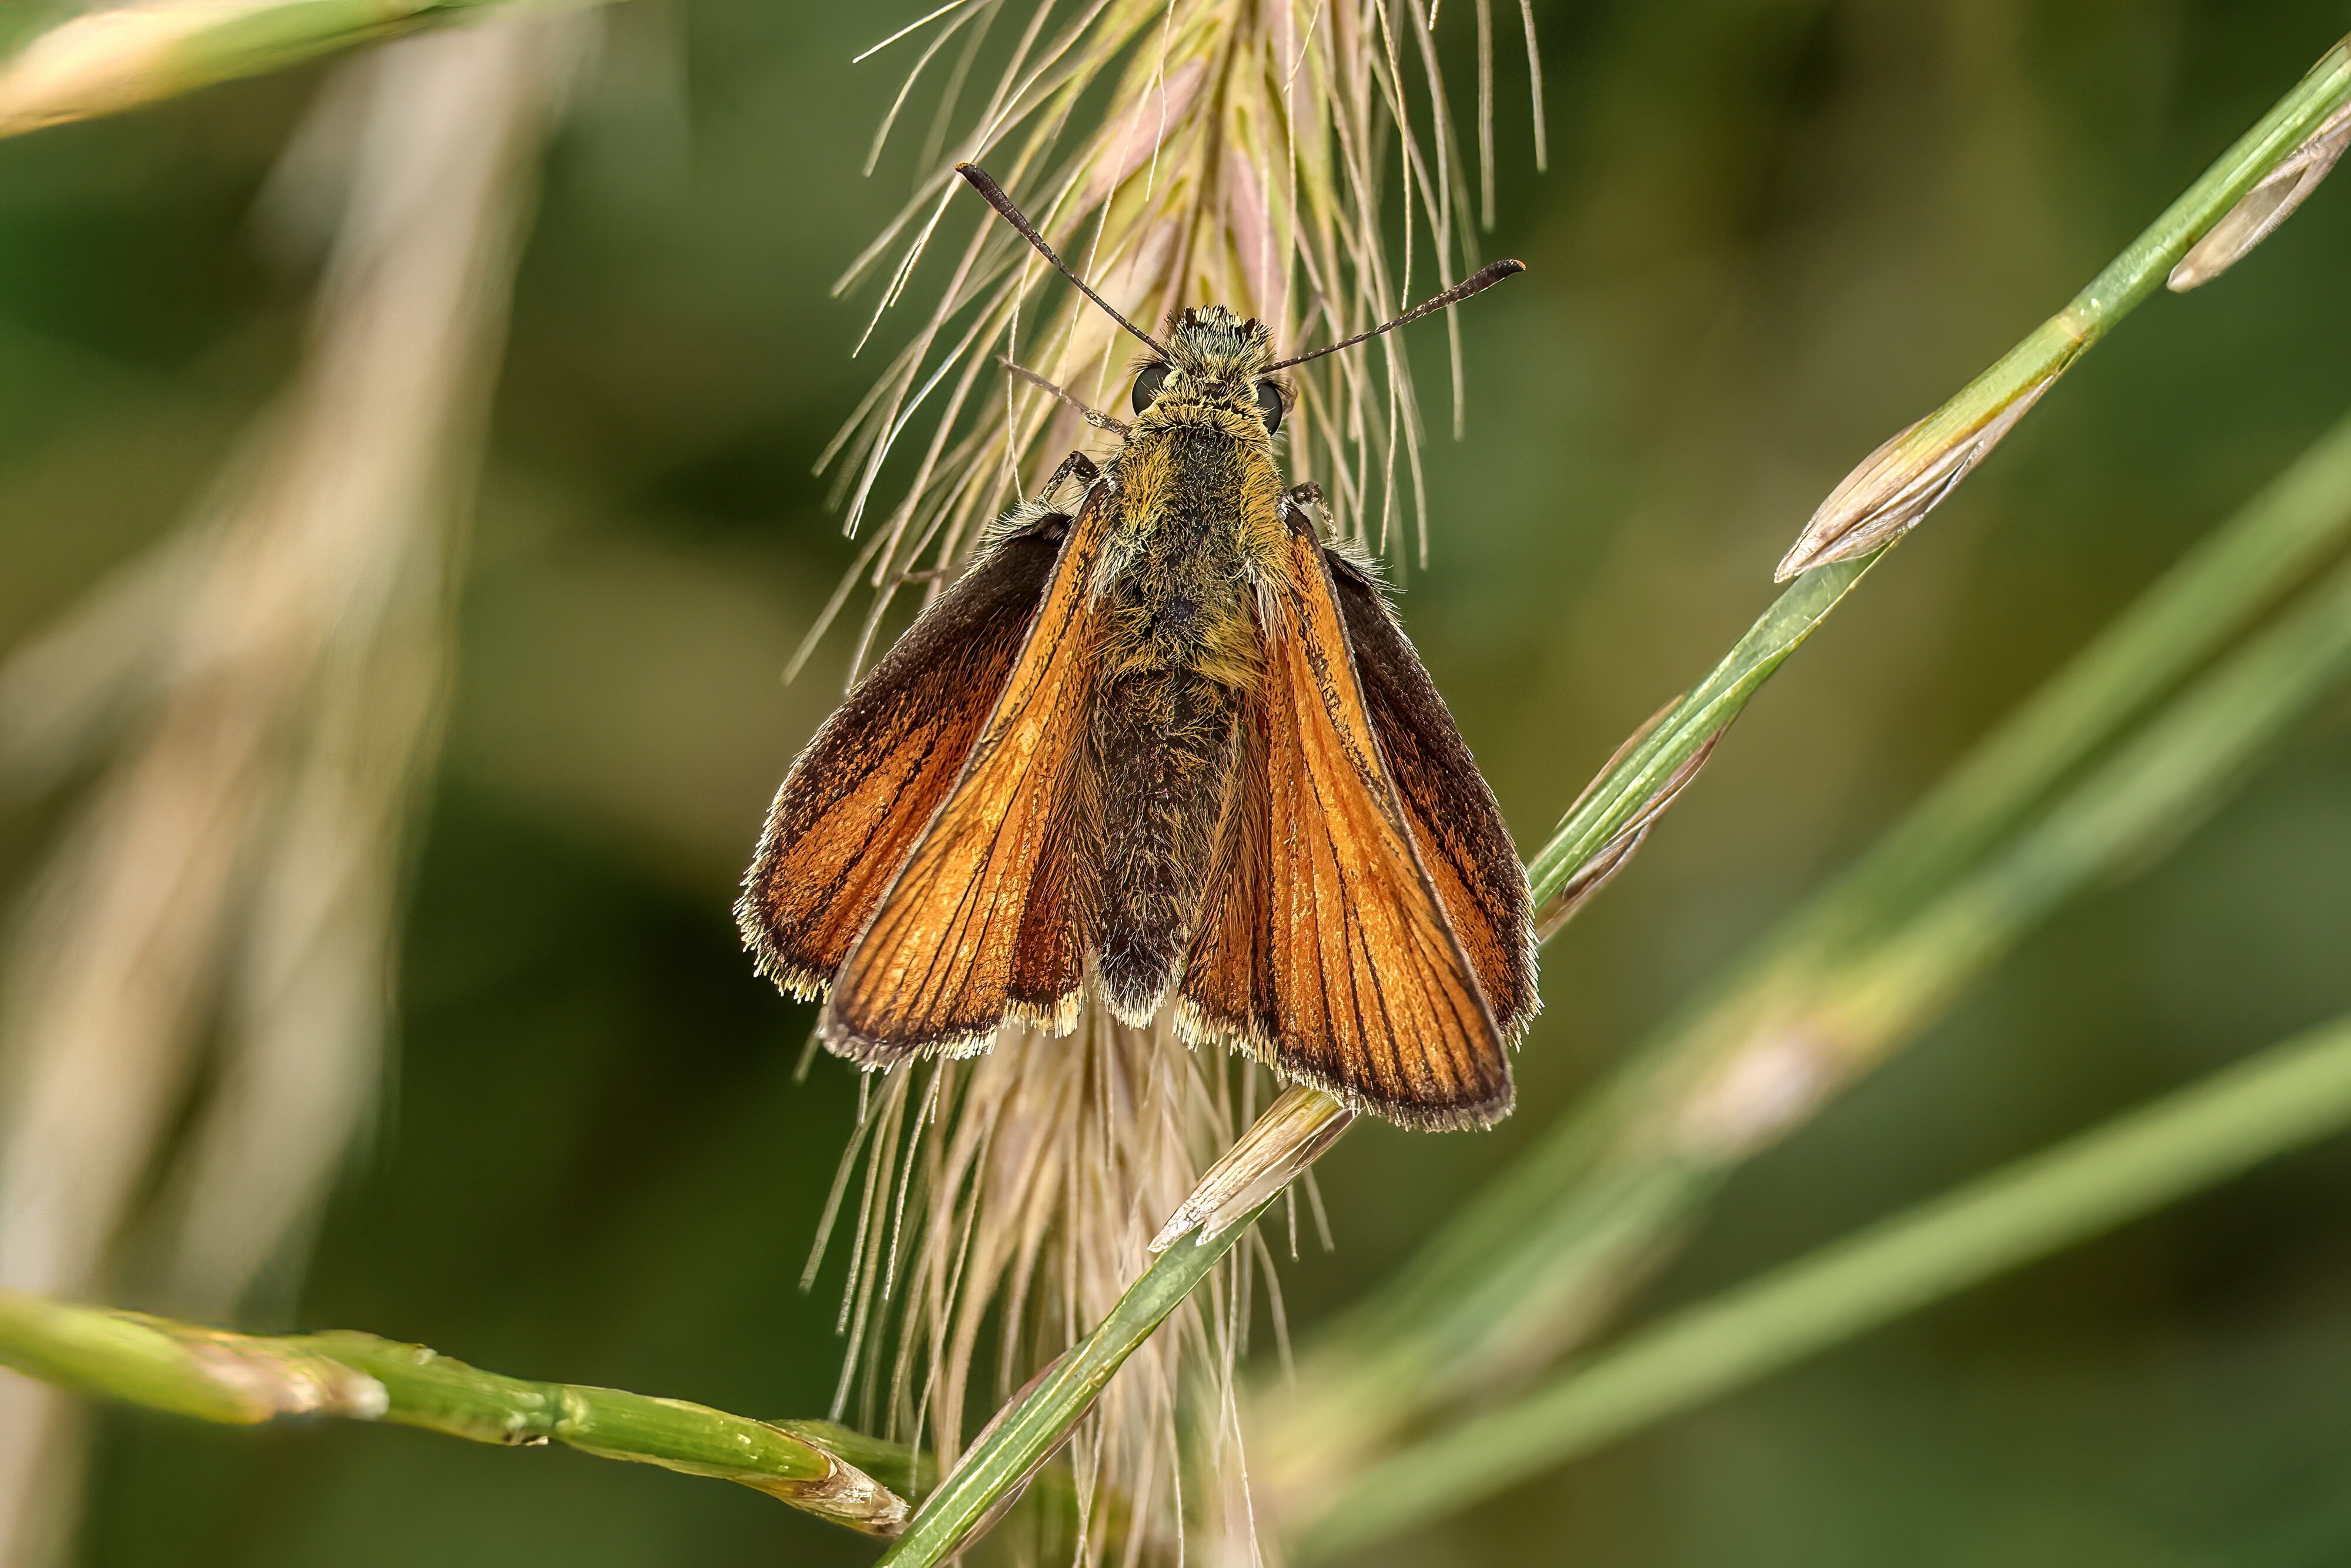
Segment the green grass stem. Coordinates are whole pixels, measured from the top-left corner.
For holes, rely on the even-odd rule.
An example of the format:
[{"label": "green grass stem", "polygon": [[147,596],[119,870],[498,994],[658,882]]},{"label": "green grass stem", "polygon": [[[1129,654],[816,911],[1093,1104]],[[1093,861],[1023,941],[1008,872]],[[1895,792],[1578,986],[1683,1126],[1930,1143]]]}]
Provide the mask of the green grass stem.
[{"label": "green grass stem", "polygon": [[1552,1377],[1528,1394],[1415,1444],[1360,1473],[1298,1536],[1294,1561],[1320,1562],[1458,1511],[1554,1466],[1733,1391],[1802,1359],[1979,1283],[2152,1212],[2351,1124],[2351,1020],[2339,1020],[2095,1130],[1991,1175],[1637,1333]]},{"label": "green grass stem", "polygon": [[590,1386],[523,1380],[486,1372],[420,1347],[350,1332],[261,1337],[210,1329],[137,1313],[65,1304],[15,1291],[0,1291],[0,1364],[48,1382],[127,1403],[213,1422],[253,1424],[290,1416],[329,1416],[414,1427],[477,1442],[517,1447],[559,1442],[587,1453],[737,1482],[829,1521],[871,1534],[892,1535],[906,1520],[906,1504],[853,1461],[904,1470],[905,1458],[866,1438],[831,1446],[836,1430],[822,1423],[770,1424],[680,1401]]},{"label": "green grass stem", "polygon": [[1562,894],[1579,872],[1636,825],[1652,800],[1671,787],[1676,775],[1734,719],[1749,699],[1858,583],[1883,553],[1810,572],[1785,591],[1697,687],[1680,700],[1573,805],[1552,838],[1527,863],[1534,902],[1539,909]]},{"label": "green grass stem", "polygon": [[[2312,675],[2292,693],[2247,690],[2241,713],[2225,711],[2234,695],[2203,701],[2198,717],[2169,712],[2166,729],[2117,754],[2131,727],[2351,537],[2351,421],[2345,422],[2187,557],[1979,747],[1864,860],[1788,919],[1458,1213],[1393,1283],[1305,1348],[1294,1393],[1268,1395],[1281,1421],[1259,1448],[1302,1497],[1446,1401],[1491,1385],[1564,1348],[1613,1305],[1737,1161],[1796,1121],[1907,1035],[2066,894],[2168,831],[2165,812],[2200,810],[2280,722],[2269,697],[2304,704],[2326,688],[2326,611],[2306,612],[2269,647]],[[1719,1105],[1743,1058],[1749,1088],[1779,1106],[1776,1116],[1704,1141],[1682,1136],[1696,1104]],[[2067,810],[2046,811],[2051,797],[2108,753],[2119,758]],[[2084,804],[2093,799],[2136,803],[2125,842],[2117,812]],[[2236,666],[2246,687],[2266,678],[2251,651]],[[1932,945],[1954,931],[1967,938],[1938,961]],[[2018,839],[2037,810],[2046,813],[2028,841]],[[1781,1042],[1762,1056],[1746,1055],[1758,1040]]]},{"label": "green grass stem", "polygon": [[2351,39],[2345,39],[2321,58],[2301,80],[2067,304],[1951,399],[1868,455],[1824,501],[1778,569],[1782,580],[1831,562],[1864,557],[1918,524],[2081,355],[2158,288],[2190,249],[2351,99]]},{"label": "green grass stem", "polygon": [[[2062,310],[1897,441],[1922,455],[1951,448],[2039,390],[2161,286],[2172,267],[2254,186],[2351,99],[2351,38],[2333,49]],[[1537,905],[1544,904],[1638,822],[1649,802],[1734,719],[1750,697],[1885,553],[1881,547],[1810,569],[1798,577],[1708,676],[1593,784],[1528,863]],[[1960,474],[1932,491],[1938,501]]]}]

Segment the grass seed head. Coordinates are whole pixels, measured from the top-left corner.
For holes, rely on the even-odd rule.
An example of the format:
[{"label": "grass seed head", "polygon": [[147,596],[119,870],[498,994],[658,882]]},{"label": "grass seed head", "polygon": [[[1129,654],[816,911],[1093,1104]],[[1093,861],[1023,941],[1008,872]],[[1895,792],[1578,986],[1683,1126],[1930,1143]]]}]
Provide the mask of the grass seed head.
[{"label": "grass seed head", "polygon": [[2351,145],[2351,103],[2338,110],[2220,218],[2170,271],[2166,287],[2174,292],[2187,292],[2220,276],[2275,231],[2314,193]]},{"label": "grass seed head", "polygon": [[[918,294],[930,299],[823,460],[862,557],[803,647],[802,658],[861,583],[871,591],[854,667],[862,663],[899,589],[949,580],[995,517],[1028,496],[1071,450],[1117,439],[1116,423],[1082,411],[1125,409],[1134,341],[1066,283],[955,172],[982,164],[1052,247],[1114,309],[1147,330],[1186,308],[1222,306],[1267,324],[1277,355],[1301,354],[1367,329],[1474,270],[1477,222],[1426,15],[1396,0],[1103,0],[1065,16],[1044,3],[942,4],[889,46],[914,58],[875,145],[877,158],[921,83],[945,80],[911,200],[841,281],[874,298],[869,340]],[[1311,1161],[1349,1119],[1322,1097],[1294,1092],[1243,1147],[1216,1165],[1266,1094],[1260,1072],[1187,1051],[1164,1025],[1134,1030],[1090,1006],[1069,1039],[1008,1028],[986,1055],[875,1081],[841,1194],[855,1220],[843,1324],[852,1340],[841,1399],[952,1465],[966,1448],[967,1416],[1006,1396],[1103,1315],[1165,1240],[1242,1212]],[[1229,1372],[1263,1295],[1280,1325],[1265,1243],[1253,1238],[1111,1382],[1071,1447],[1076,1558],[1092,1563],[1254,1552]],[[1391,556],[1426,555],[1418,407],[1402,346],[1390,339],[1301,368],[1282,435],[1290,478],[1319,481],[1340,534]]]},{"label": "grass seed head", "polygon": [[2062,369],[2044,375],[1979,410],[1961,412],[1974,387],[1942,411],[1905,429],[1872,453],[1823,501],[1775,570],[1775,580],[1785,581],[1815,568],[1864,557],[1893,543],[1918,525],[2007,434],[2056,380]]}]

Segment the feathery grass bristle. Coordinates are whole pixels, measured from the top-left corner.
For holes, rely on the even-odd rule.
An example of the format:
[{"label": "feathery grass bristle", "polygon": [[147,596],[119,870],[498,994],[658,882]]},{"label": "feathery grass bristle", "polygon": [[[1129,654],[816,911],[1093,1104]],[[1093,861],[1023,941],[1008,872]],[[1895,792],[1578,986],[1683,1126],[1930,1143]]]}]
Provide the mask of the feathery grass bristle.
[{"label": "feathery grass bristle", "polygon": [[[1481,287],[1515,266],[1478,274],[1477,218],[1426,11],[1389,0],[1107,0],[1075,10],[979,1],[940,5],[866,53],[916,52],[874,142],[875,165],[935,68],[946,71],[908,204],[840,281],[874,293],[868,342],[918,288],[934,298],[821,461],[862,552],[794,661],[795,670],[862,586],[871,591],[852,672],[865,664],[899,590],[920,583],[933,594],[1074,449],[1120,438],[1133,348],[1119,322],[1067,285],[990,204],[1017,208],[1057,255],[1141,335],[1185,308],[1223,306],[1269,326],[1279,355],[1301,355],[1355,336],[1472,276]],[[1106,1312],[1152,1258],[1151,1241],[1264,1099],[1262,1069],[1187,1049],[1169,1016],[1140,1027],[1089,1001],[1069,1039],[1049,1039],[1029,1021],[1002,1030],[989,1053],[873,1080],[835,1201],[852,1207],[841,1406],[956,1460],[969,1415],[1000,1401]],[[1222,1538],[1250,1552],[1246,1470],[1224,1451],[1238,1438],[1229,1366],[1248,1331],[1267,1249],[1255,1240],[1113,1381],[1073,1445],[1078,1556],[1091,1562]],[[1335,533],[1353,549],[1402,564],[1428,551],[1417,405],[1403,344],[1395,335],[1301,368],[1284,392],[1290,477],[1319,482]],[[1490,210],[1492,132],[1481,122],[1479,179]],[[1491,55],[1489,0],[1478,0],[1479,49]],[[1491,121],[1489,57],[1480,66],[1480,122]],[[1458,335],[1452,357],[1456,421],[1461,402]]]},{"label": "feathery grass bristle", "polygon": [[[1116,326],[1070,290],[954,173],[956,162],[983,163],[1071,266],[1132,320],[1155,323],[1184,306],[1220,303],[1267,323],[1289,353],[1359,333],[1471,272],[1479,259],[1462,153],[1429,31],[1435,16],[1388,0],[1177,5],[1129,1],[1089,6],[1054,29],[1050,3],[1027,10],[1016,38],[993,42],[1002,68],[982,103],[965,110],[966,89],[1003,5],[945,5],[889,40],[903,50],[928,33],[875,142],[876,160],[917,87],[954,39],[962,39],[910,202],[840,279],[841,290],[879,285],[867,340],[910,291],[944,234],[967,235],[935,286],[935,300],[823,456],[851,534],[871,533],[852,576],[872,589],[852,669],[862,665],[898,588],[966,559],[980,528],[1088,435],[1081,414],[998,369],[996,350],[1097,409],[1123,402],[1124,352]],[[1301,376],[1285,433],[1292,474],[1322,482],[1338,530],[1397,559],[1427,559],[1419,412],[1403,346],[1391,340]],[[845,582],[793,661],[796,671],[851,597]],[[1462,399],[1458,325],[1448,320],[1457,429]],[[1401,260],[1390,257],[1390,228],[1402,230]]]}]

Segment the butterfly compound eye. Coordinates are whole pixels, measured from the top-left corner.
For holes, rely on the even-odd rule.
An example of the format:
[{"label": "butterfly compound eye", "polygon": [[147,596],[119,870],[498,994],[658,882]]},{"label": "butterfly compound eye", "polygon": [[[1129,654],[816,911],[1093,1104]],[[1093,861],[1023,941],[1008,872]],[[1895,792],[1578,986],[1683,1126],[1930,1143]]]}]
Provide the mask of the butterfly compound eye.
[{"label": "butterfly compound eye", "polygon": [[1255,396],[1256,406],[1263,420],[1269,435],[1279,430],[1284,410],[1282,397],[1277,387],[1270,381],[1260,381],[1257,385]]},{"label": "butterfly compound eye", "polygon": [[1167,365],[1153,364],[1146,367],[1139,373],[1134,385],[1132,400],[1134,411],[1140,415],[1158,395],[1169,373]]}]

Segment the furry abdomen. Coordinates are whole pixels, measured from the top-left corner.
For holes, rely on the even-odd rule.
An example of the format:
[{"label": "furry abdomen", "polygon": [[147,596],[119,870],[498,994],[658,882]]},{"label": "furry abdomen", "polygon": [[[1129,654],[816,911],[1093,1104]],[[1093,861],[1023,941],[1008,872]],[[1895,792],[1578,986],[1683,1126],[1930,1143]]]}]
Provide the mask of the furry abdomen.
[{"label": "furry abdomen", "polygon": [[1102,804],[1102,846],[1094,908],[1096,971],[1107,1001],[1130,1022],[1148,1019],[1172,987],[1193,929],[1231,764],[1237,715],[1261,672],[1260,638],[1255,621],[1256,542],[1269,519],[1278,528],[1278,484],[1269,457],[1202,417],[1137,434],[1119,463],[1122,522],[1118,568],[1108,588],[1113,602],[1091,737]]},{"label": "furry abdomen", "polygon": [[1096,970],[1106,1001],[1128,1022],[1146,1021],[1172,985],[1193,928],[1210,856],[1213,832],[1230,771],[1238,695],[1233,688],[1191,670],[1140,672],[1117,680],[1098,700],[1092,735],[1103,801],[1103,835],[1097,897]]}]

